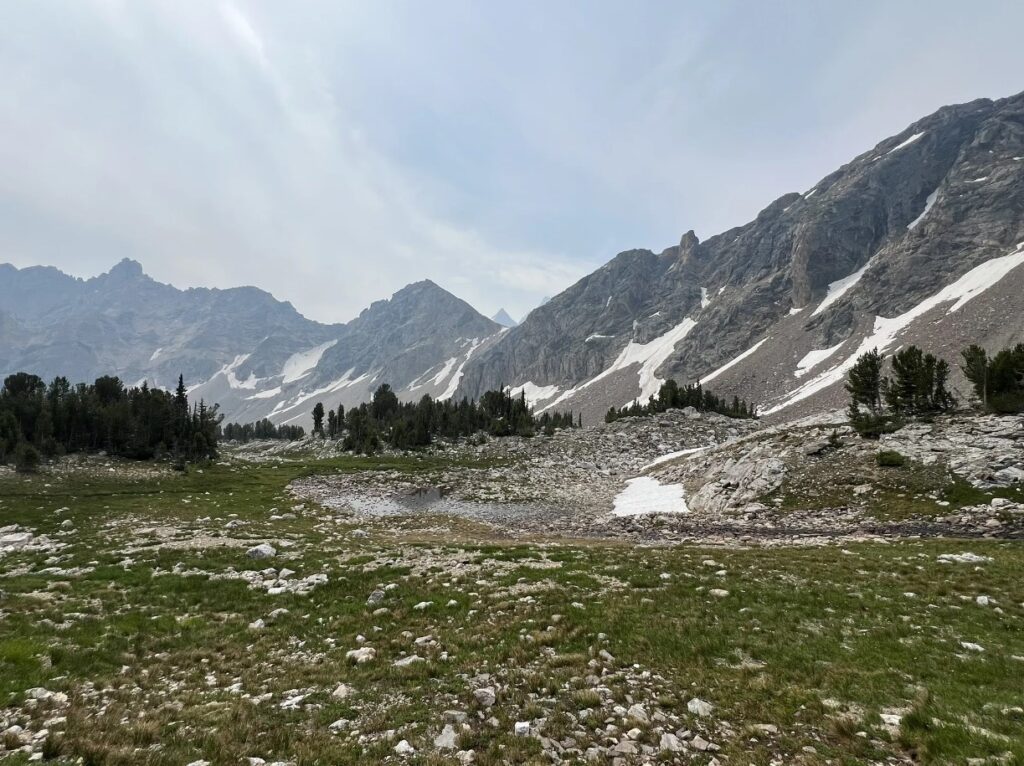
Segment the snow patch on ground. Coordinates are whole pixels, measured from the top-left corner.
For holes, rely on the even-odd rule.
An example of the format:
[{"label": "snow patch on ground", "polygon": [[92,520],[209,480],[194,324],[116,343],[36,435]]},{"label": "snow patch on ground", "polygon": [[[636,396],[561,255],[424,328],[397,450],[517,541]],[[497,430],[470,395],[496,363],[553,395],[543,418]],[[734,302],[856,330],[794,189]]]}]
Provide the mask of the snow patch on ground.
[{"label": "snow patch on ground", "polygon": [[159,357],[163,350],[163,346],[154,350],[149,360],[150,362],[154,361]]},{"label": "snow patch on ground", "polygon": [[707,307],[711,302],[708,289],[704,287],[701,287],[701,308],[703,309]]},{"label": "snow patch on ground", "polygon": [[810,191],[806,192],[803,196],[804,200],[809,199],[818,191],[817,187],[810,189]]},{"label": "snow patch on ground", "polygon": [[912,230],[921,223],[921,222],[927,215],[933,206],[938,196],[938,188],[926,197],[925,207],[920,215],[907,225],[907,230]]},{"label": "snow patch on ground", "polygon": [[712,372],[708,375],[703,377],[700,382],[704,384],[716,378],[757,351],[760,346],[769,339],[766,337],[733,359]]},{"label": "snow patch on ground", "polygon": [[945,314],[951,314],[998,282],[1013,270],[1024,263],[1024,241],[1009,255],[993,258],[975,267],[952,283],[904,313],[894,318],[876,317],[872,333],[862,341],[856,350],[839,364],[819,374],[788,394],[777,404],[759,413],[763,415],[771,415],[811,396],[842,380],[861,354],[874,349],[884,351],[895,342],[900,332],[917,319],[938,306],[952,302]]},{"label": "snow patch on ground", "polygon": [[316,367],[325,351],[336,344],[338,340],[333,340],[310,349],[295,353],[286,360],[282,369],[282,383],[291,383],[305,376]]},{"label": "snow patch on ground", "polygon": [[871,264],[871,260],[867,264],[848,276],[829,284],[826,296],[812,314],[811,316],[816,316],[843,297],[846,293],[856,285],[867,270]]},{"label": "snow patch on ground", "polygon": [[924,131],[914,134],[904,141],[886,153],[886,156],[906,147],[920,139],[925,133]]},{"label": "snow patch on ground", "polygon": [[807,353],[797,364],[797,368],[794,374],[797,377],[802,377],[819,364],[833,355],[846,342],[843,341],[833,347],[819,350],[813,350]]},{"label": "snow patch on ground", "polygon": [[593,340],[606,339],[612,337],[612,336],[601,334],[595,333],[590,335],[586,338],[584,342],[589,342]]},{"label": "snow patch on ground", "polygon": [[628,480],[626,488],[615,497],[613,515],[618,516],[628,516],[644,514],[688,513],[689,511],[685,501],[683,487],[679,484],[662,485],[659,481],[650,477],[639,477]]},{"label": "snow patch on ground", "polygon": [[808,307],[803,307],[797,308],[795,307],[791,308],[788,313],[791,317],[792,316],[796,315],[804,311]]},{"label": "snow patch on ground", "polygon": [[709,448],[707,447],[697,447],[695,448],[690,448],[677,451],[660,456],[641,468],[641,472],[645,472],[652,468],[675,459],[692,454],[699,453]]}]

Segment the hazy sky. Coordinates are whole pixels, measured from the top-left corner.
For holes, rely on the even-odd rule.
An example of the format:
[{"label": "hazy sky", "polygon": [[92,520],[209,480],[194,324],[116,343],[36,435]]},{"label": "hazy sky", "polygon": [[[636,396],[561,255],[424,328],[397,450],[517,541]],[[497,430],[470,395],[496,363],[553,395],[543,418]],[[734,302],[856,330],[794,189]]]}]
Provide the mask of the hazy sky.
[{"label": "hazy sky", "polygon": [[0,4],[0,262],[52,264],[79,276],[95,276],[123,257],[138,259],[153,277],[183,287],[252,284],[269,290],[317,320],[345,320],[411,281],[429,277],[489,314],[503,305],[516,317],[626,248],[663,249],[693,227],[702,238],[747,221],[783,192],[808,189],[824,174],[942,104],[1008,95],[1024,89],[1020,47],[1024,2],[1002,2],[679,2],[372,0],[330,2],[214,0],[9,0]]}]

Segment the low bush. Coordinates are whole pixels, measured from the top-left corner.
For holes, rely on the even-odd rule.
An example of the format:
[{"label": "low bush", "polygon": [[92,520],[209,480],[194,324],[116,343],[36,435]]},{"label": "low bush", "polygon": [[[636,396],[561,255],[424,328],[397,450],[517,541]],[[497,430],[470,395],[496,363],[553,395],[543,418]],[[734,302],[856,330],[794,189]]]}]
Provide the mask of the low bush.
[{"label": "low bush", "polygon": [[903,467],[906,463],[906,458],[899,452],[891,450],[881,450],[876,455],[876,461],[879,466],[884,467]]}]

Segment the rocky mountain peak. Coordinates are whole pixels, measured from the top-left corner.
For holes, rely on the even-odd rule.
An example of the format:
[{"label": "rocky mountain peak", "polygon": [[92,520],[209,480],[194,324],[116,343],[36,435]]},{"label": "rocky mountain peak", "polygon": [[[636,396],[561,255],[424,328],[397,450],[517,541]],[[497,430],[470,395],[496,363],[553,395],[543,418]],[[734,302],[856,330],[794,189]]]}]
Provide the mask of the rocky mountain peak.
[{"label": "rocky mountain peak", "polygon": [[490,319],[505,328],[510,328],[516,326],[517,322],[513,319],[511,317],[504,308],[500,308]]},{"label": "rocky mountain peak", "polygon": [[119,280],[128,280],[146,277],[145,273],[141,264],[137,261],[126,257],[120,261],[103,276]]}]

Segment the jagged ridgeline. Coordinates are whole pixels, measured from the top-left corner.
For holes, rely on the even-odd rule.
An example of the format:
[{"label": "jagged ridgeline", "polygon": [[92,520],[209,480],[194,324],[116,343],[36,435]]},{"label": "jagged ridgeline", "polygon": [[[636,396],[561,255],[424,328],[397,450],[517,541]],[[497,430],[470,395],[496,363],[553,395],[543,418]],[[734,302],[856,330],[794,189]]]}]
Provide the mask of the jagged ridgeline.
[{"label": "jagged ridgeline", "polygon": [[203,402],[190,406],[183,380],[180,376],[175,392],[143,386],[127,388],[118,377],[104,376],[89,384],[72,385],[65,377],[57,377],[48,386],[36,375],[20,372],[7,377],[0,392],[0,461],[5,462],[13,456],[20,469],[31,470],[38,464],[41,454],[50,457],[65,453],[105,451],[113,455],[138,459],[166,456],[182,461],[204,460],[216,457],[219,416],[216,405],[209,407]]},{"label": "jagged ridgeline", "polygon": [[401,402],[390,386],[384,383],[375,391],[372,401],[346,410],[341,406],[335,411],[326,411],[318,401],[313,410],[314,434],[343,439],[344,449],[360,452],[375,452],[385,444],[398,450],[426,446],[436,438],[459,439],[485,433],[495,437],[516,436],[532,437],[539,431],[552,435],[556,429],[582,426],[582,419],[571,412],[535,414],[522,393],[515,397],[507,389],[487,391],[477,400],[437,400],[425,394],[417,403]]},{"label": "jagged ridgeline", "polygon": [[605,422],[612,422],[620,418],[652,415],[671,409],[679,409],[691,407],[699,411],[713,412],[735,418],[756,418],[755,407],[736,396],[729,400],[703,388],[700,382],[681,387],[672,378],[662,384],[657,394],[649,399],[648,404],[640,404],[638,400],[622,408],[611,407],[605,415]]}]

